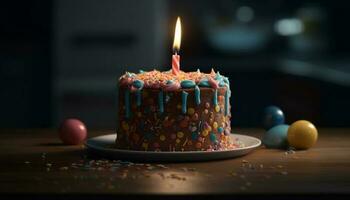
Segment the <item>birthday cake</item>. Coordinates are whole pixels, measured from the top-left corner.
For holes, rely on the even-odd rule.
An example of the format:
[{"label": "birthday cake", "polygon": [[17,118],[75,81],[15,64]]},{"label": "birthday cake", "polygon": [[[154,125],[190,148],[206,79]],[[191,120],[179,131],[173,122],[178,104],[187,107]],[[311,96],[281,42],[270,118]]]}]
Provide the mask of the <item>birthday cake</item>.
[{"label": "birthday cake", "polygon": [[127,72],[119,78],[119,109],[118,113],[119,117],[117,133],[116,145],[118,149],[122,149],[146,151],[205,151],[226,150],[238,147],[230,136],[231,131],[230,120],[231,116],[230,107],[230,100],[231,92],[228,78],[213,70],[209,73],[203,73],[198,70],[194,72],[186,72],[180,71],[175,75],[170,71],[161,72],[153,69],[153,71],[134,73]]}]

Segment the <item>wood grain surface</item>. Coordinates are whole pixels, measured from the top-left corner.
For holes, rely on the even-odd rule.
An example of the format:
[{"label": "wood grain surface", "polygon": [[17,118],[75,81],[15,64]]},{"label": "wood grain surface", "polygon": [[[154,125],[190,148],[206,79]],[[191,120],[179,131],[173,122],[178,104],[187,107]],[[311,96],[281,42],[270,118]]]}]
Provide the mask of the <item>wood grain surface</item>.
[{"label": "wood grain surface", "polygon": [[[273,150],[262,147],[247,156],[234,159],[208,162],[188,163],[134,163],[104,160],[86,154],[83,146],[65,146],[59,141],[56,130],[1,130],[0,137],[0,191],[1,195],[12,194],[47,194],[73,194],[92,195],[96,194],[115,195],[132,194],[139,195],[184,194],[189,195],[224,194],[228,195],[255,194],[267,195],[272,194],[317,194],[350,194],[350,129],[319,129],[319,141],[312,149],[287,153],[286,150]],[[236,133],[251,135],[261,138],[264,130],[256,129],[235,129]],[[89,133],[89,137],[112,133],[112,131],[95,131]]]}]

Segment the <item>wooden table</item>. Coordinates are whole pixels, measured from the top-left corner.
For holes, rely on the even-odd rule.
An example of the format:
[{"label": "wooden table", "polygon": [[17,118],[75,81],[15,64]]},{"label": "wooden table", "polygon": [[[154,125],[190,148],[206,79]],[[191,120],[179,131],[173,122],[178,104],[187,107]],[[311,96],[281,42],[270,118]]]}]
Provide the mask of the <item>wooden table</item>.
[{"label": "wooden table", "polygon": [[[329,195],[333,194],[346,195],[350,193],[350,129],[320,129],[318,143],[313,149],[286,153],[286,150],[276,150],[266,149],[262,147],[249,155],[239,158],[219,161],[190,163],[167,163],[135,164],[126,162],[110,161],[102,161],[98,158],[90,158],[86,153],[83,146],[66,146],[61,144],[55,131],[49,130],[1,130],[0,135],[0,195],[52,195],[64,197],[60,194],[76,196],[77,195],[87,195],[91,197],[102,194],[112,197],[116,195],[158,195],[195,195],[205,195],[220,194],[230,198],[234,195],[254,196],[261,195]],[[261,137],[263,130],[257,129],[241,129],[236,132]],[[105,134],[111,132],[105,131],[89,132],[89,136]]]}]

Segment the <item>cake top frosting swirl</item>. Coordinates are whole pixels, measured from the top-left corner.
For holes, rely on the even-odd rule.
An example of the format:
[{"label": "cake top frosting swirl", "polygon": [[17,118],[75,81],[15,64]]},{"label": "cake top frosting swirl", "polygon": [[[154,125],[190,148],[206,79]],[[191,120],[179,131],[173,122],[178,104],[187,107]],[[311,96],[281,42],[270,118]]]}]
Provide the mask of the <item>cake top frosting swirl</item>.
[{"label": "cake top frosting swirl", "polygon": [[215,89],[224,86],[229,87],[229,82],[227,77],[223,76],[218,72],[216,72],[212,69],[211,73],[204,73],[199,70],[192,72],[186,72],[180,71],[178,75],[174,75],[171,70],[167,71],[160,71],[156,70],[148,71],[142,71],[142,69],[139,73],[135,73],[127,72],[119,78],[119,85],[129,87],[133,90],[138,90],[143,88],[147,88],[162,89],[166,91],[172,91],[176,90],[180,88],[193,88],[198,85],[200,87],[211,87]]}]

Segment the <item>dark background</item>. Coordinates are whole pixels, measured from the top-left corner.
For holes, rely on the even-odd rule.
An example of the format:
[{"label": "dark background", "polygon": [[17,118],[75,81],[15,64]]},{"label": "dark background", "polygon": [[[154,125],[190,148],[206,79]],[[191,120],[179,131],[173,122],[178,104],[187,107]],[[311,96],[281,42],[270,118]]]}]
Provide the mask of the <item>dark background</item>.
[{"label": "dark background", "polygon": [[183,31],[181,53],[183,71],[191,71],[199,68],[203,71],[209,72],[212,67],[230,78],[232,90],[232,126],[255,127],[261,126],[261,114],[265,106],[277,105],[284,110],[288,124],[298,119],[307,119],[319,126],[348,126],[350,122],[350,58],[350,49],[349,4],[345,1],[321,1],[244,0],[188,1],[184,0],[170,1],[153,0],[147,1],[123,0],[63,0],[49,1],[30,0],[26,1],[5,1],[0,4],[0,89],[0,128],[46,128],[57,127],[62,120],[69,117],[81,118],[89,128],[114,129],[117,121],[116,108],[117,91],[116,87],[117,79],[126,70],[132,71],[170,68],[171,48],[176,17],[181,15]]}]

